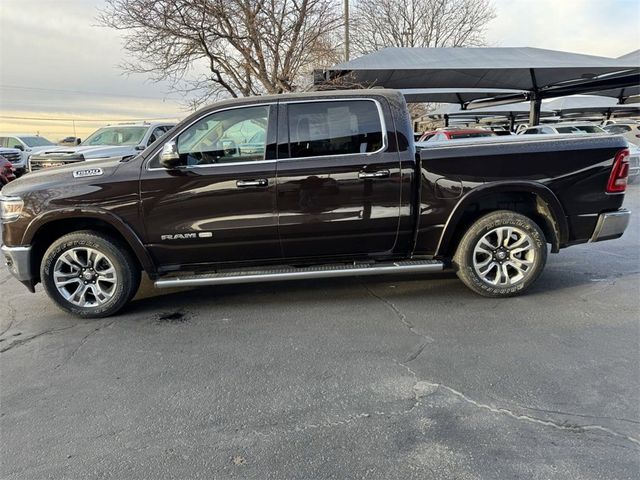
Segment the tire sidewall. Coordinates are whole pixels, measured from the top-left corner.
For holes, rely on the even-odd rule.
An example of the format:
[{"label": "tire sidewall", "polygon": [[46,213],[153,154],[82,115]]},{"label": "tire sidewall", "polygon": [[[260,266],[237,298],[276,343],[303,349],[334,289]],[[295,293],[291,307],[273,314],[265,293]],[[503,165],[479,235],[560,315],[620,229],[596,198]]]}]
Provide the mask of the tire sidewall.
[{"label": "tire sidewall", "polygon": [[[128,301],[132,287],[129,260],[116,246],[100,237],[89,234],[76,233],[65,236],[56,242],[45,252],[41,266],[41,280],[48,295],[63,309],[77,316],[88,318],[99,318],[111,315],[122,308]],[[58,290],[53,280],[54,266],[62,254],[71,249],[78,248],[92,248],[107,256],[116,271],[117,283],[113,296],[106,303],[93,307],[80,307],[67,301]]]},{"label": "tire sidewall", "polygon": [[[458,274],[464,276],[463,281],[475,291],[485,296],[498,297],[517,295],[528,288],[540,275],[546,263],[547,251],[546,240],[542,231],[534,221],[523,215],[507,211],[493,213],[479,219],[465,235],[460,245],[464,251],[456,253],[458,262],[454,261],[458,269]],[[535,250],[535,260],[531,270],[525,278],[514,285],[502,287],[491,285],[484,281],[477,273],[473,265],[474,248],[482,237],[494,229],[508,226],[512,226],[520,229],[531,237]]]}]

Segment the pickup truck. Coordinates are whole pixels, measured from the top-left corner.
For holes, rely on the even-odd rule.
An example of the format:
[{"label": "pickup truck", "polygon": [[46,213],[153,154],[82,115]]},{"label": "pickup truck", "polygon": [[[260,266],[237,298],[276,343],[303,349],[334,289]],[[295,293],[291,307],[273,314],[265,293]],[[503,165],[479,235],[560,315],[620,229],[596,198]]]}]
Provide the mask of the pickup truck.
[{"label": "pickup truck", "polygon": [[631,214],[622,207],[628,171],[628,144],[620,136],[566,137],[523,136],[449,142],[416,152],[408,110],[401,92],[378,89],[290,94],[226,100],[195,112],[135,157],[65,166],[27,175],[3,187],[0,201],[3,230],[3,252],[11,273],[32,291],[39,281],[53,301],[65,310],[82,317],[102,317],[116,313],[135,295],[143,270],[159,288],[332,277],[392,274],[426,274],[451,268],[471,290],[486,297],[510,297],[524,292],[538,278],[546,262],[548,249],[554,253],[570,245],[618,238],[623,234]]},{"label": "pickup truck", "polygon": [[46,149],[42,149],[31,156],[28,163],[28,170],[32,172],[42,169],[62,166],[80,162],[112,159],[119,160],[135,156],[173,127],[175,123],[145,123],[130,123],[110,125],[99,129],[91,134],[85,141],[73,146],[54,146]]}]

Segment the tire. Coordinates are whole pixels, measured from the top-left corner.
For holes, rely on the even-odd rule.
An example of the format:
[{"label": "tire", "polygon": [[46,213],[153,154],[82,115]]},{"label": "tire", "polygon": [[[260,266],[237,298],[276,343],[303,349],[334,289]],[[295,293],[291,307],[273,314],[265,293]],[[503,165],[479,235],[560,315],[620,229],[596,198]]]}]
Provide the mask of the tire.
[{"label": "tire", "polygon": [[535,282],[546,264],[547,254],[546,240],[543,232],[533,220],[521,214],[507,210],[491,212],[477,220],[462,237],[453,259],[453,266],[458,276],[466,286],[476,293],[486,297],[509,297],[521,294]]},{"label": "tire", "polygon": [[70,313],[83,318],[100,318],[112,315],[121,310],[134,296],[139,286],[141,273],[127,247],[109,236],[92,231],[79,231],[64,236],[53,243],[44,254],[40,269],[41,280],[48,295],[60,308]]}]

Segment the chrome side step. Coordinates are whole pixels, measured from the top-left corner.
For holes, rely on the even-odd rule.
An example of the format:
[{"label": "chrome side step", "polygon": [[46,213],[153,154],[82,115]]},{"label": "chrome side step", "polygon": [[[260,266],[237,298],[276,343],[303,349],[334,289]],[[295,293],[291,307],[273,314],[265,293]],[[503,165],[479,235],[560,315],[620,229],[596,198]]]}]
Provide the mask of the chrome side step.
[{"label": "chrome side step", "polygon": [[223,271],[211,274],[202,274],[182,277],[178,276],[156,280],[155,287],[160,288],[248,283],[337,277],[413,273],[432,273],[442,271],[445,266],[442,262],[435,260],[421,260],[417,261],[406,261],[366,264],[351,264],[329,265],[306,267],[282,267],[236,271]]}]

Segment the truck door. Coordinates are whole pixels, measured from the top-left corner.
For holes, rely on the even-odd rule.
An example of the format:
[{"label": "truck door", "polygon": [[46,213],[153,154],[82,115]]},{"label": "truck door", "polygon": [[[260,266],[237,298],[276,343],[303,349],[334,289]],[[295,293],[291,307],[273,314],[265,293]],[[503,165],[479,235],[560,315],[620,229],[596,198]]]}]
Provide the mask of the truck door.
[{"label": "truck door", "polygon": [[160,166],[158,153],[146,163],[141,175],[142,212],[149,248],[157,263],[166,269],[184,265],[279,259],[281,255],[278,233],[275,194],[275,154],[277,127],[277,108],[275,103],[228,108],[209,114],[189,126],[172,139],[176,142],[181,161],[179,168],[168,170]]},{"label": "truck door", "polygon": [[387,105],[372,99],[357,99],[280,102],[279,140],[277,170],[277,195],[278,223],[283,252],[286,258],[349,255],[376,255],[390,252],[395,245],[398,229],[401,190],[399,153],[387,151],[387,131],[384,118],[390,118]]}]

